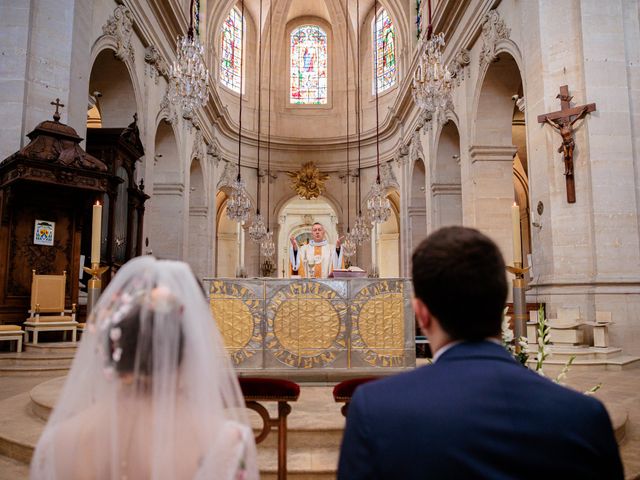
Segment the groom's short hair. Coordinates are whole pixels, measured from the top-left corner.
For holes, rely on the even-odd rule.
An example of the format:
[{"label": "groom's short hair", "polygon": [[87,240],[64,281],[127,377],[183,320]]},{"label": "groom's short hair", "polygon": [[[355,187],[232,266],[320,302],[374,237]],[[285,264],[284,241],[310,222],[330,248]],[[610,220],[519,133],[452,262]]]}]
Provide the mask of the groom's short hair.
[{"label": "groom's short hair", "polygon": [[428,236],[414,251],[412,259],[412,277],[415,296],[424,302],[428,309],[438,320],[441,326],[453,339],[468,340],[480,340],[500,334],[502,317],[508,290],[504,260],[498,247],[491,239],[477,230],[470,228],[455,226],[440,229]]},{"label": "groom's short hair", "polygon": [[315,222],[312,224],[312,229],[313,227],[313,226],[318,225],[320,225],[324,230],[324,225],[322,223],[318,222]]}]

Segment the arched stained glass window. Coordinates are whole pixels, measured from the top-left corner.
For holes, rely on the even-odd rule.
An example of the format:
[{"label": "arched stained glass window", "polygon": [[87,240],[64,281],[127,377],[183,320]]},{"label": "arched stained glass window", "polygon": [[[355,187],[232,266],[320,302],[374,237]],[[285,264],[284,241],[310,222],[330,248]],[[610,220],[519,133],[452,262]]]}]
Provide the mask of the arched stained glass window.
[{"label": "arched stained glass window", "polygon": [[318,25],[303,25],[293,30],[290,37],[290,76],[291,80],[290,87],[290,103],[297,104],[327,104],[327,35]]},{"label": "arched stained glass window", "polygon": [[395,32],[391,21],[386,10],[382,8],[377,15],[376,20],[373,26],[372,38],[374,39],[373,49],[375,53],[373,69],[375,82],[373,86],[375,94],[376,85],[379,93],[389,88],[395,84],[396,80],[396,71]]},{"label": "arched stained glass window", "polygon": [[234,6],[222,26],[221,42],[220,82],[225,86],[239,93],[241,86],[240,83],[241,63],[243,52],[242,37],[243,19],[239,11]]}]

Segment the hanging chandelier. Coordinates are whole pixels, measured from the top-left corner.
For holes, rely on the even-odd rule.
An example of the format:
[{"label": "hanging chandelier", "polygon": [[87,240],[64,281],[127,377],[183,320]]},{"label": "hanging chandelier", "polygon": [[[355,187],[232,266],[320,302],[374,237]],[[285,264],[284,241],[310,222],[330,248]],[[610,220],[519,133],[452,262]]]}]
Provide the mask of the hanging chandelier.
[{"label": "hanging chandelier", "polygon": [[[238,153],[237,176],[232,185],[232,192],[230,198],[227,203],[227,214],[230,219],[241,223],[246,221],[249,217],[251,209],[251,202],[245,190],[245,183],[241,177],[242,133],[242,110],[243,94],[242,89],[243,65],[244,55],[241,55],[240,82],[241,87],[239,95],[239,120],[238,143]],[[241,15],[244,20],[244,1],[242,0]],[[243,44],[244,36],[244,27],[241,31],[241,44]]]},{"label": "hanging chandelier", "polygon": [[275,253],[275,245],[273,239],[273,232],[267,231],[263,237],[260,246],[260,251],[262,255],[268,258],[272,258]]},{"label": "hanging chandelier", "polygon": [[260,152],[261,120],[262,78],[261,74],[262,62],[262,21],[263,5],[262,0],[260,0],[259,13],[259,21],[260,29],[258,47],[259,54],[258,63],[258,111],[257,134],[257,172],[256,195],[256,212],[249,230],[249,236],[251,240],[257,243],[261,243],[267,232],[263,217],[260,212],[261,196],[260,173]]},{"label": "hanging chandelier", "polygon": [[[267,224],[265,233],[261,239],[260,248],[260,253],[268,259],[272,259],[276,251],[273,235],[268,226],[270,222],[270,177],[271,173],[270,169],[271,149],[271,95],[272,53],[272,5],[270,1],[269,10],[269,67],[268,74],[269,78],[268,83],[268,130],[267,137],[268,141],[267,146]],[[262,1],[260,7],[262,10]],[[262,19],[262,12],[260,16]]]},{"label": "hanging chandelier", "polygon": [[[377,177],[368,197],[367,204],[368,218],[373,224],[385,222],[389,217],[391,213],[390,203],[385,194],[384,189],[381,184],[380,165],[379,136],[379,88],[376,82],[375,89],[376,121],[376,159]],[[378,54],[374,52],[374,71],[377,71]],[[376,31],[374,32],[375,38],[378,38],[378,21],[374,22]],[[377,15],[377,0],[374,0],[374,16]]]},{"label": "hanging chandelier", "polygon": [[[356,125],[358,144],[358,171],[357,184],[356,201],[358,213],[355,219],[353,228],[350,233],[353,240],[358,246],[369,240],[370,236],[371,225],[362,214],[361,174],[361,94],[360,89],[361,81],[360,48],[360,40],[357,43],[357,70],[356,115]],[[356,17],[360,18],[359,0],[356,1]],[[360,39],[360,23],[358,20],[357,25],[357,33],[356,37]]]},{"label": "hanging chandelier", "polygon": [[232,185],[232,192],[227,204],[227,215],[229,219],[239,222],[245,222],[249,217],[251,209],[251,202],[245,190],[245,184],[239,173]]},{"label": "hanging chandelier", "polygon": [[351,238],[358,246],[369,240],[370,237],[371,225],[360,213],[355,219],[353,228],[351,230]]},{"label": "hanging chandelier", "polygon": [[179,36],[177,40],[177,48],[176,59],[170,67],[169,72],[169,82],[168,97],[171,102],[182,107],[183,115],[189,116],[196,110],[204,105],[207,100],[208,72],[204,60],[204,47],[200,42],[197,35],[194,36],[193,19],[193,8],[194,0],[191,0],[189,29],[186,36]]},{"label": "hanging chandelier", "polygon": [[385,195],[384,189],[380,182],[379,177],[371,188],[370,194],[367,203],[367,209],[370,221],[374,224],[386,222],[389,218],[391,213],[391,208],[389,199]]},{"label": "hanging chandelier", "polygon": [[356,251],[356,242],[354,241],[352,233],[347,233],[344,240],[341,245],[343,253],[346,258],[350,258],[355,255]]},{"label": "hanging chandelier", "polygon": [[452,76],[448,68],[443,62],[443,53],[445,45],[444,34],[432,35],[431,2],[429,1],[428,7],[429,13],[429,25],[427,31],[427,38],[412,83],[412,95],[415,103],[421,111],[424,119],[428,126],[435,117],[442,125],[446,122],[445,112],[453,108],[452,92],[453,88]]}]

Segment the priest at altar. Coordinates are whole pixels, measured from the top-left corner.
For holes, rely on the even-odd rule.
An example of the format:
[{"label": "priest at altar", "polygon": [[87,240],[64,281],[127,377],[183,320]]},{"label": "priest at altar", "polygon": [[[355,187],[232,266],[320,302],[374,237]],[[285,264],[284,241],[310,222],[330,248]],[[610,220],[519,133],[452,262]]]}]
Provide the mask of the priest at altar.
[{"label": "priest at altar", "polygon": [[307,244],[299,246],[295,238],[290,238],[291,245],[289,250],[290,256],[290,275],[298,275],[302,277],[327,278],[334,269],[344,269],[344,261],[340,244],[342,238],[338,238],[335,245],[329,244],[325,237],[325,230],[322,224],[315,222],[312,226],[312,240]]}]

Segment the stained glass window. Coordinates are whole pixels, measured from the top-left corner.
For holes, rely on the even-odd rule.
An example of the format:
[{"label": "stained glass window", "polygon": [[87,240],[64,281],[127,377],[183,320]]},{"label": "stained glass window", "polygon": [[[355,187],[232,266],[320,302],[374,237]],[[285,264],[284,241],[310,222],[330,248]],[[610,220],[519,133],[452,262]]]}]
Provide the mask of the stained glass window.
[{"label": "stained glass window", "polygon": [[243,19],[240,13],[236,8],[232,8],[229,15],[222,26],[221,39],[221,48],[220,81],[223,85],[235,91],[240,92],[241,61],[243,52],[242,37]]},{"label": "stained glass window", "polygon": [[389,88],[395,84],[396,78],[396,71],[395,32],[391,21],[385,9],[381,9],[377,16],[373,28],[373,33],[374,43],[373,47],[375,52],[374,65],[374,74],[375,82],[373,87],[375,92],[376,84],[379,93]]},{"label": "stained glass window", "polygon": [[303,25],[293,30],[290,39],[290,54],[291,58],[290,69],[290,103],[297,104],[327,104],[327,35],[318,25]]}]

